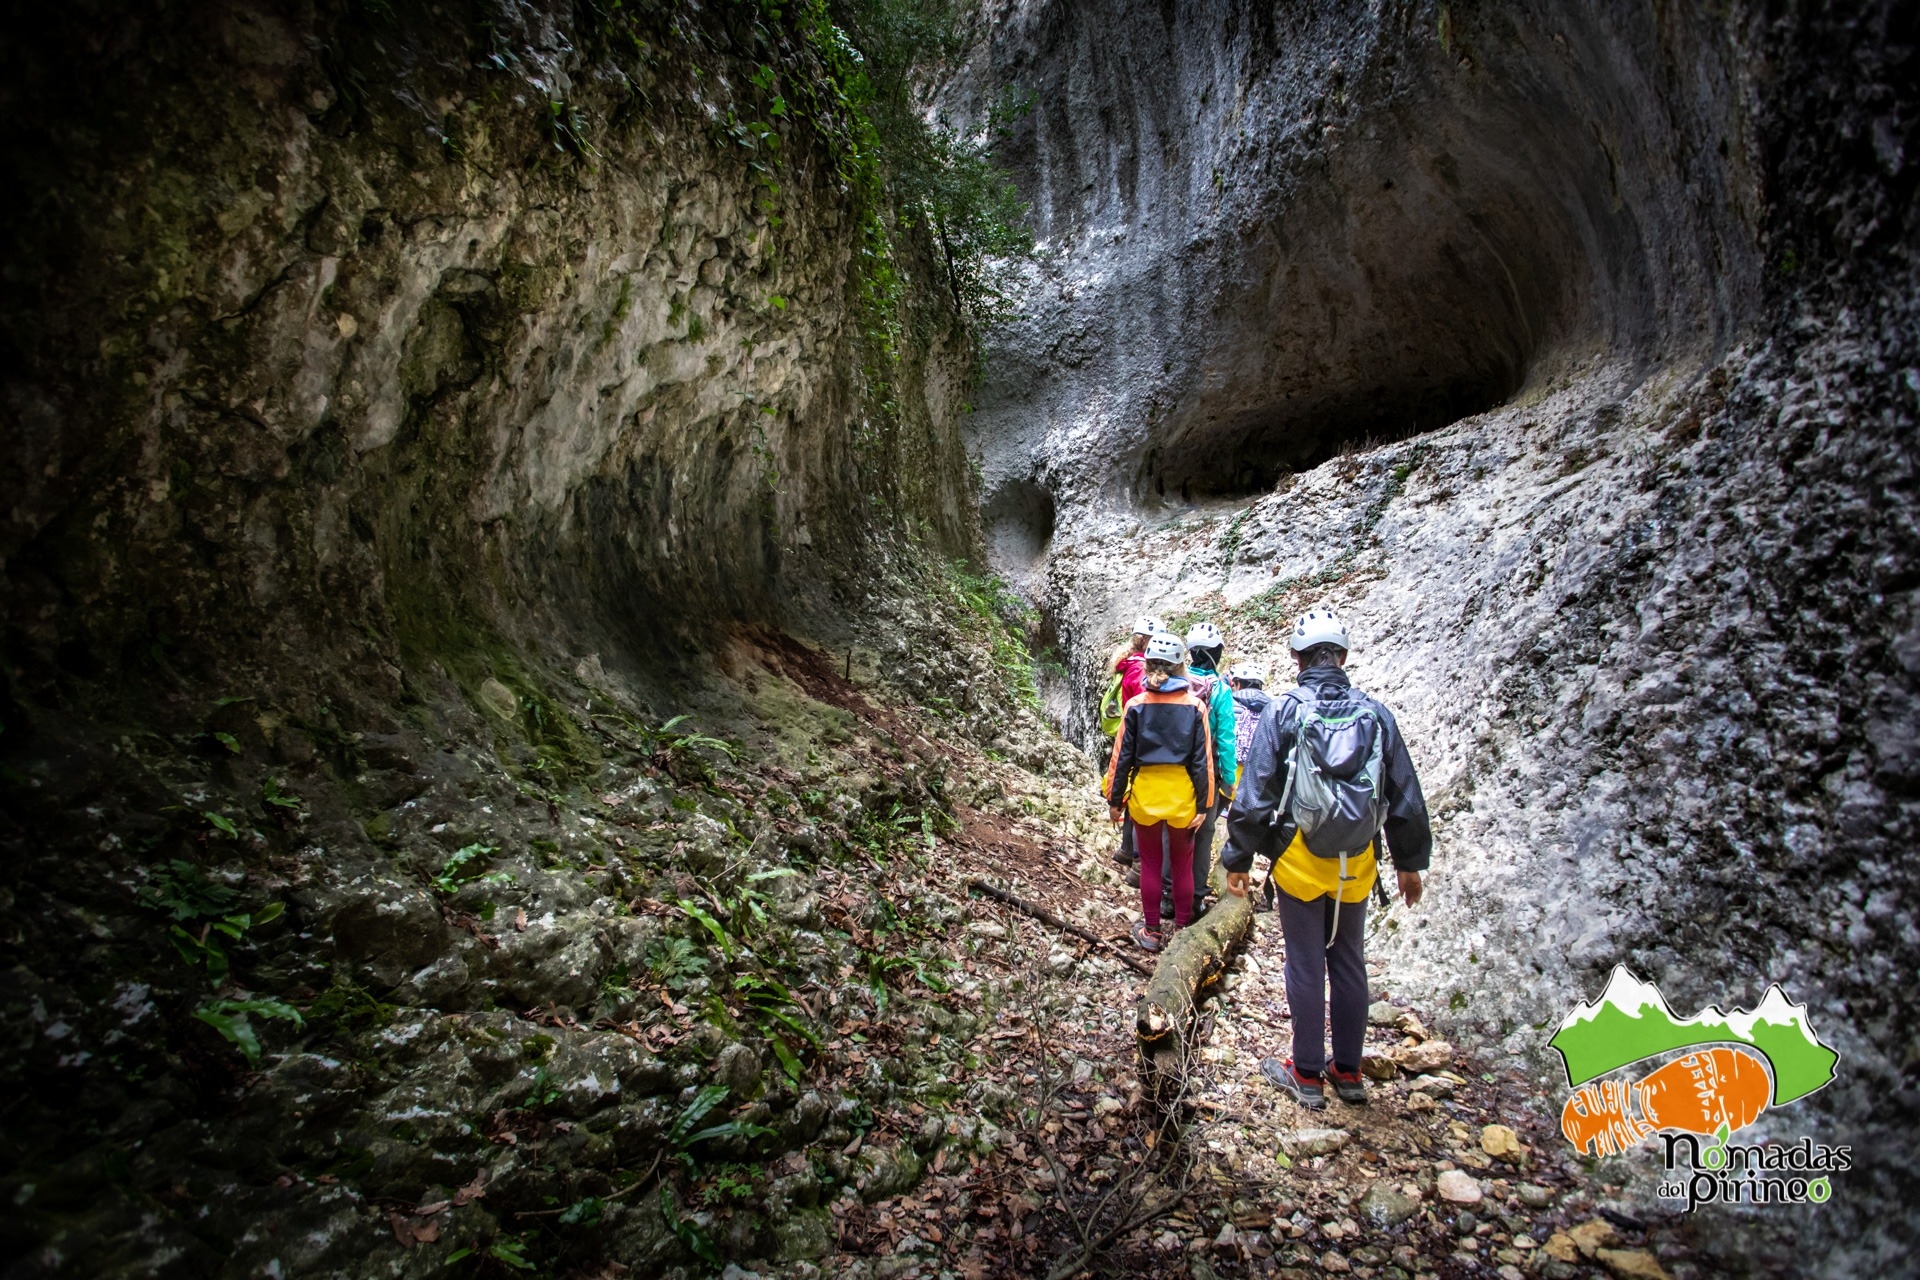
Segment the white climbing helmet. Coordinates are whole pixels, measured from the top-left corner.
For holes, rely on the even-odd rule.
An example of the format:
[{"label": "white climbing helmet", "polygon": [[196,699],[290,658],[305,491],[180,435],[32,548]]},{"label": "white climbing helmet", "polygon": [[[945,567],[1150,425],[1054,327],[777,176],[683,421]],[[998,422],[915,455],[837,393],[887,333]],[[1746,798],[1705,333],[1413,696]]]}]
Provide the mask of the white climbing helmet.
[{"label": "white climbing helmet", "polygon": [[1224,636],[1217,626],[1209,622],[1198,622],[1190,629],[1184,639],[1189,650],[1198,648],[1217,649],[1224,647]]},{"label": "white climbing helmet", "polygon": [[1321,644],[1333,644],[1343,650],[1350,648],[1346,623],[1330,609],[1312,608],[1298,618],[1289,645],[1294,652],[1302,652]]},{"label": "white climbing helmet", "polygon": [[1168,632],[1159,632],[1151,636],[1144,652],[1144,658],[1149,661],[1159,661],[1177,665],[1183,664],[1187,658],[1186,647],[1179,636]]},{"label": "white climbing helmet", "polygon": [[1230,681],[1259,687],[1263,687],[1266,681],[1267,674],[1264,668],[1254,663],[1242,662],[1231,666],[1228,675]]},{"label": "white climbing helmet", "polygon": [[1134,620],[1132,634],[1150,636],[1165,630],[1163,623],[1159,618],[1152,615],[1140,615]]}]

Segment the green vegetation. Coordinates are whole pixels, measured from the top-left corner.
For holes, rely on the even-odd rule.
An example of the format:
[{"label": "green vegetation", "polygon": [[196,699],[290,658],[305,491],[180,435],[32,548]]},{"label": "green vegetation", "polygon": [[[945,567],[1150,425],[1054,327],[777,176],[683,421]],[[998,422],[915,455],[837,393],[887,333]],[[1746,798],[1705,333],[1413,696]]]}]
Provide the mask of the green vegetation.
[{"label": "green vegetation", "polygon": [[666,1133],[666,1141],[684,1163],[691,1167],[695,1164],[689,1149],[707,1140],[734,1137],[759,1137],[771,1134],[775,1131],[765,1126],[737,1120],[731,1120],[702,1128],[697,1126],[728,1096],[729,1090],[725,1085],[711,1084],[702,1088],[675,1120]]},{"label": "green vegetation", "polygon": [[688,1249],[717,1270],[723,1263],[723,1257],[710,1237],[695,1221],[682,1218],[670,1187],[663,1184],[660,1191],[660,1209],[664,1220]]},{"label": "green vegetation", "polygon": [[1037,682],[1037,663],[1029,638],[1038,626],[1038,614],[997,575],[979,576],[956,564],[950,571],[950,589],[959,603],[986,625],[986,634],[991,644],[994,664],[1017,701],[1036,712],[1042,711]]},{"label": "green vegetation", "polygon": [[455,892],[462,883],[478,875],[480,869],[476,865],[498,851],[495,846],[474,843],[463,846],[448,858],[439,872],[431,878],[432,888],[445,896]]},{"label": "green vegetation", "polygon": [[142,906],[167,913],[171,919],[167,936],[182,959],[194,968],[203,970],[212,984],[225,982],[232,966],[227,948],[244,940],[248,930],[278,918],[284,910],[283,903],[272,903],[254,912],[233,912],[239,896],[235,890],[212,881],[201,869],[184,860],[174,859],[139,896]]},{"label": "green vegetation", "polygon": [[305,1012],[307,1022],[325,1038],[338,1040],[388,1025],[393,1019],[395,1006],[380,1001],[350,980],[336,973],[333,984],[309,1004]]},{"label": "green vegetation", "polygon": [[683,937],[667,936],[656,940],[647,951],[646,962],[650,973],[661,983],[677,991],[682,990],[695,978],[708,969],[708,962],[693,942]]},{"label": "green vegetation", "polygon": [[[891,391],[903,333],[909,321],[909,282],[930,258],[961,322],[975,328],[1009,315],[1005,273],[1033,250],[1018,192],[993,160],[993,147],[1027,105],[1015,95],[997,106],[982,133],[970,136],[927,118],[923,110],[930,90],[962,60],[970,43],[969,10],[952,0],[758,0],[753,36],[767,58],[750,77],[754,100],[731,109],[719,127],[724,139],[742,151],[762,192],[762,208],[775,219],[778,156],[788,121],[805,120],[826,143],[856,226],[854,297],[869,350],[864,371],[873,400],[889,417],[899,413]],[[778,52],[796,37],[809,55],[810,67]]]},{"label": "green vegetation", "polygon": [[238,891],[214,882],[198,867],[184,860],[175,859],[138,895],[143,906],[167,912],[177,924],[226,913],[238,900]]},{"label": "green vegetation", "polygon": [[700,1194],[702,1203],[710,1206],[751,1197],[754,1192],[754,1169],[733,1162],[720,1167],[702,1188]]},{"label": "green vegetation", "polygon": [[976,33],[968,26],[972,8],[950,0],[838,0],[832,6],[816,3],[809,18],[816,25],[829,8],[862,60],[856,69],[839,69],[854,113],[865,117],[865,153],[852,157],[855,164],[872,164],[876,183],[905,227],[925,226],[935,240],[954,305],[972,323],[987,323],[1008,314],[1000,268],[1031,254],[1034,240],[1024,224],[1026,208],[1003,171],[993,162],[992,149],[1030,105],[1032,99],[1011,93],[993,108],[983,134],[967,136],[926,118],[922,110],[927,90],[963,60]]},{"label": "green vegetation", "polygon": [[304,1025],[302,1015],[290,1005],[275,999],[222,999],[209,1002],[196,1010],[193,1016],[212,1027],[227,1040],[241,1049],[250,1066],[258,1066],[262,1050],[258,1037],[249,1020],[249,1014],[291,1022],[297,1027]]}]

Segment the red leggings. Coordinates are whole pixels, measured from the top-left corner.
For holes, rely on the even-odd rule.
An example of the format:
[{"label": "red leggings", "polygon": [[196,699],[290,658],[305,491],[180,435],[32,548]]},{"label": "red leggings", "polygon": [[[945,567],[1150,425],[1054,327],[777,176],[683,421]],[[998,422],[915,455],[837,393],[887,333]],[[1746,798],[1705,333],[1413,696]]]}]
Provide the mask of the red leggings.
[{"label": "red leggings", "polygon": [[1174,828],[1163,822],[1142,825],[1129,820],[1134,829],[1134,849],[1139,856],[1140,890],[1144,915],[1148,928],[1156,930],[1161,926],[1160,907],[1163,894],[1162,854],[1171,865],[1176,928],[1185,928],[1191,921],[1194,894],[1193,865],[1194,831],[1186,828]]}]

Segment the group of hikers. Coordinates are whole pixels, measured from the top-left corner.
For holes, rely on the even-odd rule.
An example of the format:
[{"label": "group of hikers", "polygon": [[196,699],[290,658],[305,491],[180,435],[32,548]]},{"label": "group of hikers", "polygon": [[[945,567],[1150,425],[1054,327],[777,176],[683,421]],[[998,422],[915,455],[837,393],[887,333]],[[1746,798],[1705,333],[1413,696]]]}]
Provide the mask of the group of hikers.
[{"label": "group of hikers", "polygon": [[1293,1028],[1293,1057],[1262,1061],[1262,1074],[1308,1109],[1324,1109],[1327,1080],[1343,1103],[1367,1101],[1360,1065],[1370,995],[1362,946],[1369,895],[1388,902],[1376,862],[1383,848],[1392,861],[1400,894],[1410,908],[1420,900],[1432,845],[1429,817],[1416,773],[1395,718],[1385,706],[1354,687],[1344,669],[1349,649],[1348,627],[1332,610],[1314,607],[1299,617],[1289,638],[1298,683],[1278,696],[1267,692],[1267,671],[1249,662],[1221,671],[1226,639],[1217,626],[1203,620],[1179,635],[1150,615],[1136,619],[1130,644],[1113,657],[1101,725],[1114,739],[1102,790],[1122,835],[1117,858],[1139,888],[1142,912],[1132,937],[1144,950],[1158,951],[1206,910],[1214,838],[1223,814],[1227,831],[1221,862],[1228,894],[1259,894],[1254,909],[1278,914],[1285,947],[1285,984]]}]

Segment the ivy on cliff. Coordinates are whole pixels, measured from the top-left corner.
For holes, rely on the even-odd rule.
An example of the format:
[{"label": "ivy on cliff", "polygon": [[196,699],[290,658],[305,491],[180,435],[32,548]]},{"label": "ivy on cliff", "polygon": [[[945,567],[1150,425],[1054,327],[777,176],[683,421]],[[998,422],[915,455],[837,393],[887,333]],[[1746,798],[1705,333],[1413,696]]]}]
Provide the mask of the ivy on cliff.
[{"label": "ivy on cliff", "polygon": [[869,167],[876,191],[909,230],[923,225],[935,239],[956,309],[972,323],[981,324],[1005,317],[1009,306],[1001,272],[1033,251],[1033,236],[1025,224],[1026,207],[992,151],[1028,102],[1012,94],[995,107],[981,132],[967,135],[929,117],[924,105],[934,87],[964,59],[974,36],[959,5],[943,0],[811,0],[816,24],[832,9],[841,31],[862,58],[849,79],[855,89],[854,110],[864,117],[869,142],[856,162]]},{"label": "ivy on cliff", "polygon": [[[755,0],[763,31],[791,30],[818,61],[819,73],[793,86],[794,98],[833,148],[837,177],[852,199],[858,221],[857,285],[867,331],[889,364],[897,353],[911,248],[906,239],[926,231],[957,315],[974,330],[1010,314],[1004,272],[1032,253],[1033,237],[1024,224],[1026,206],[991,152],[1022,106],[1012,98],[993,112],[984,131],[967,135],[930,118],[925,106],[932,89],[963,59],[972,35],[953,0]],[[772,78],[755,83],[771,91]]]}]

